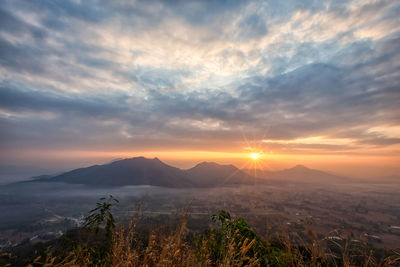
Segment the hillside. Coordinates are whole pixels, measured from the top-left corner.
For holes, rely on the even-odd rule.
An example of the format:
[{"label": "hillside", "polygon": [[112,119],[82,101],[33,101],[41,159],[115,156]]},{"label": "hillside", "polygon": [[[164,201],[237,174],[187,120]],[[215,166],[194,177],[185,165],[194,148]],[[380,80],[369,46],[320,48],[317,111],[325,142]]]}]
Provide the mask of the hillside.
[{"label": "hillside", "polygon": [[302,165],[296,165],[294,167],[278,171],[257,171],[257,177],[263,179],[267,181],[280,182],[290,183],[313,184],[318,184],[343,183],[347,183],[353,181],[353,179],[346,177],[339,176],[322,171],[308,168]]},{"label": "hillside", "polygon": [[121,160],[117,160],[107,164],[90,166],[90,167],[76,169],[53,177],[43,176],[43,179],[35,179],[35,181],[61,182],[73,184],[80,184],[102,186],[148,185],[156,186],[177,188],[196,187],[211,187],[235,184],[250,184],[255,180],[249,175],[232,165],[222,165],[212,162],[203,162],[188,170],[183,170],[166,164],[157,158],[149,159],[142,157],[137,157]]},{"label": "hillside", "polygon": [[232,165],[222,165],[212,162],[203,162],[198,164],[194,167],[185,171],[185,172],[196,185],[201,186],[208,187],[219,186],[229,184],[252,184],[254,181],[254,177],[240,170],[236,167]]},{"label": "hillside", "polygon": [[149,185],[167,187],[191,187],[195,185],[192,182],[182,170],[168,165],[164,163],[157,158],[149,159],[142,157],[140,157],[114,161],[108,164],[100,165],[95,165],[90,167],[77,169],[67,172],[47,180],[49,181],[75,184],[98,185],[113,186],[136,185]]},{"label": "hillside", "polygon": [[241,170],[233,165],[223,165],[213,162],[203,162],[198,164],[192,168],[184,170],[166,164],[157,158],[151,159],[140,157],[116,160],[106,164],[87,167],[73,170],[54,176],[50,176],[44,175],[35,177],[34,182],[60,182],[72,184],[80,184],[98,186],[150,185],[155,186],[175,188],[182,188],[213,187],[235,185],[247,185],[264,184],[270,182],[297,183],[306,184],[321,184],[346,183],[354,181],[354,179],[339,176],[318,170],[311,169],[301,165],[291,168],[278,171],[264,171],[258,170],[255,178],[253,170]]}]

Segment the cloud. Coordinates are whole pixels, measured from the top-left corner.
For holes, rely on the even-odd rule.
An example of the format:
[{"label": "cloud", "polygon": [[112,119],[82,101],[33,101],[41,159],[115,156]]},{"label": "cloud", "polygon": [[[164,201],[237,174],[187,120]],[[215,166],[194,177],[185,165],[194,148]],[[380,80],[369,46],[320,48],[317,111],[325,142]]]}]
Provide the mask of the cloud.
[{"label": "cloud", "polygon": [[[238,149],[243,145],[242,132],[260,140],[269,139],[268,146],[291,152],[300,149],[348,153],[358,149],[395,147],[399,143],[397,137],[374,133],[368,130],[378,127],[387,129],[399,125],[400,81],[400,24],[397,17],[399,4],[394,1],[271,1],[267,2],[259,1],[113,1],[99,5],[94,1],[4,1],[0,14],[0,122],[2,130],[1,145],[8,150],[41,147],[62,149],[67,147],[109,149],[131,149],[139,147],[226,149],[234,147]],[[352,139],[351,143],[326,143],[325,140],[344,140]],[[311,139],[317,142],[311,143],[298,142]],[[325,139],[314,139],[320,135]]]}]

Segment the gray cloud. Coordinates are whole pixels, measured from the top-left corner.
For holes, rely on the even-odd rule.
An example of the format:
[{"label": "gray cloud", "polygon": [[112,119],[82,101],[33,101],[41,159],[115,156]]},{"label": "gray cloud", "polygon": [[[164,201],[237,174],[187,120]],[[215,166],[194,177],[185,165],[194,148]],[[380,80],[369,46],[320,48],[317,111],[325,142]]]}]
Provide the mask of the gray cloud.
[{"label": "gray cloud", "polygon": [[[0,12],[0,63],[1,67],[0,108],[1,144],[3,148],[46,147],[50,148],[85,147],[104,149],[196,147],[205,149],[238,145],[242,142],[241,129],[261,140],[265,134],[272,140],[287,140],[318,135],[333,138],[352,138],[356,144],[383,147],[399,144],[398,138],[370,133],[368,129],[381,126],[394,127],[399,125],[400,81],[400,26],[395,12],[400,6],[383,1],[373,5],[360,6],[355,14],[346,8],[348,1],[269,2],[264,6],[261,2],[181,1],[147,1],[134,5],[116,1],[109,2],[102,6],[90,1],[79,4],[68,1],[6,1]],[[328,18],[334,15],[344,20],[356,15],[366,23],[347,29],[320,40],[315,36],[295,37],[305,26],[300,18],[288,32],[279,32],[279,25],[284,29],[296,12],[307,11],[307,16],[320,13]],[[289,149],[313,149],[327,151],[345,151],[353,147],[344,145],[285,145]],[[357,37],[357,31],[370,23],[366,17],[383,25],[375,36]],[[23,14],[31,14],[32,20],[23,20]],[[328,28],[335,32],[333,27],[327,22]]]}]

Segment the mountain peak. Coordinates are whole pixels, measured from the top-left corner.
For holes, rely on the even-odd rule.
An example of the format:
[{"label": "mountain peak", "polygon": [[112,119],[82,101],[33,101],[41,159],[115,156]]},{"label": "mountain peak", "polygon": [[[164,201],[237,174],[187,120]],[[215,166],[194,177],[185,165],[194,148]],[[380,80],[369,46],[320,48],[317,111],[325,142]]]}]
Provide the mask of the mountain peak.
[{"label": "mountain peak", "polygon": [[237,168],[233,165],[231,164],[222,164],[215,162],[204,161],[204,162],[199,163],[198,165],[202,164],[210,166],[228,166]]},{"label": "mountain peak", "polygon": [[130,163],[139,162],[156,163],[164,163],[156,157],[152,159],[150,158],[148,158],[141,156],[137,157],[127,158],[125,159],[117,160],[111,163],[121,163],[125,162],[125,163],[129,162]]},{"label": "mountain peak", "polygon": [[[215,162],[204,161],[190,169],[184,170],[171,166],[163,162],[158,157],[150,158],[146,158],[142,156],[117,160],[111,163],[102,165],[95,165],[88,167],[77,169],[50,177],[40,177],[35,181],[58,182],[102,186],[148,185],[179,188],[186,187],[208,187],[228,185],[245,185],[254,184],[254,178],[251,172],[244,172],[233,165],[229,164],[219,164]],[[274,179],[281,181],[289,181],[299,183],[317,183],[335,181],[340,183],[349,179],[337,176],[317,170],[310,169],[303,165],[298,165],[281,171],[269,172],[264,173],[269,180]]]},{"label": "mountain peak", "polygon": [[110,164],[100,165],[96,165],[84,168],[73,170],[59,175],[52,178],[53,181],[56,181],[75,184],[98,185],[113,186],[136,185],[151,185],[169,187],[191,187],[193,184],[184,172],[180,169],[168,165],[156,158],[151,159],[143,157],[134,157],[116,161]]},{"label": "mountain peak", "polygon": [[199,163],[195,166],[195,168],[198,167],[212,167],[221,166],[221,165],[215,162],[211,162],[206,161]]},{"label": "mountain peak", "polygon": [[210,187],[211,186],[220,186],[226,184],[251,184],[252,181],[251,176],[243,172],[233,165],[225,165],[219,164],[215,162],[206,162],[206,161],[198,164],[192,168],[185,171],[190,177],[193,177],[195,182],[200,186]]},{"label": "mountain peak", "polygon": [[289,169],[298,170],[310,170],[310,169],[303,165],[297,165],[291,168]]},{"label": "mountain peak", "polygon": [[102,165],[96,165],[84,168],[77,169],[49,178],[48,181],[101,186],[147,185],[181,188],[184,187],[204,187],[221,186],[227,184],[249,184],[253,181],[248,174],[242,172],[232,165],[223,165],[213,162],[201,162],[194,167],[188,170],[183,170],[166,164],[157,158],[134,157],[115,161],[111,163]]}]

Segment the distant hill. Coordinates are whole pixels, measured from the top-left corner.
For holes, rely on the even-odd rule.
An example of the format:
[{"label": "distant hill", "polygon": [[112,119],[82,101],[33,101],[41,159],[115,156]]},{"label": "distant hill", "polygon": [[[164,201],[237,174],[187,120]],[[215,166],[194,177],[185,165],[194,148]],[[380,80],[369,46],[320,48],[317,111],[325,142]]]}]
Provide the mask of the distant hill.
[{"label": "distant hill", "polygon": [[185,171],[185,172],[196,185],[203,187],[211,187],[224,185],[231,184],[250,184],[254,183],[254,177],[240,170],[236,167],[232,165],[222,165],[212,162],[203,162],[198,164],[194,167]]},{"label": "distant hill", "polygon": [[185,173],[185,172],[180,169],[168,165],[164,163],[157,158],[149,159],[141,157],[127,159],[114,161],[110,163],[102,165],[95,165],[90,167],[77,169],[67,172],[47,180],[49,181],[70,183],[75,184],[117,186],[130,185],[148,185],[168,187],[190,187],[195,186]]},{"label": "distant hill", "polygon": [[279,171],[257,171],[257,177],[253,177],[253,170],[241,170],[233,165],[221,165],[214,162],[203,162],[190,169],[184,170],[165,164],[157,158],[151,159],[140,157],[126,159],[113,161],[103,165],[96,165],[84,168],[77,169],[54,176],[39,176],[30,182],[61,182],[73,184],[81,184],[99,186],[151,185],[156,186],[177,188],[202,187],[212,187],[234,185],[245,185],[264,184],[270,182],[321,184],[336,183],[344,183],[351,182],[352,179],[334,175],[322,171],[310,169],[301,165]]},{"label": "distant hill", "polygon": [[268,181],[296,183],[310,183],[314,184],[339,183],[343,183],[352,182],[353,179],[332,174],[318,170],[308,168],[302,165],[297,165],[294,167],[278,171],[257,171],[257,177],[264,179]]},{"label": "distant hill", "polygon": [[73,184],[80,184],[102,186],[148,185],[166,187],[180,188],[195,187],[211,187],[235,184],[250,184],[255,180],[249,175],[232,165],[222,165],[211,162],[203,162],[188,170],[182,170],[178,168],[170,166],[164,163],[157,158],[149,159],[142,157],[133,158],[113,161],[110,163],[102,165],[96,165],[89,167],[76,169],[53,177],[44,176],[34,181],[61,182]]}]

